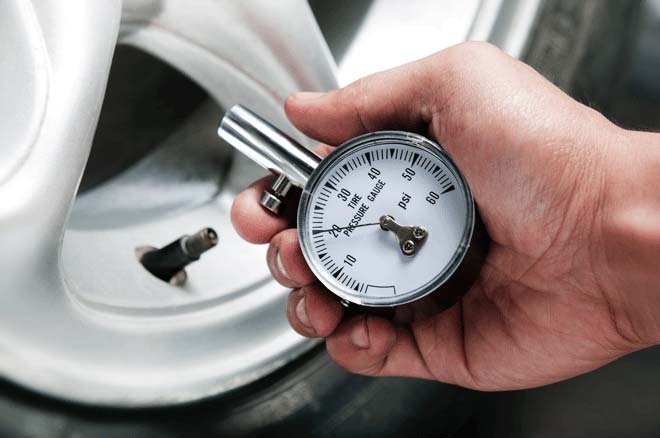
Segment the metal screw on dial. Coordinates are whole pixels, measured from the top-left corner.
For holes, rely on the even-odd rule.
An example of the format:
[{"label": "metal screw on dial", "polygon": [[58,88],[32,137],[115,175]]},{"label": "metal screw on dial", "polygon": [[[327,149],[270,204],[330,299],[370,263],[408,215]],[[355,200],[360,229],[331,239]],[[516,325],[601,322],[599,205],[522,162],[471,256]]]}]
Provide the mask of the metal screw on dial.
[{"label": "metal screw on dial", "polygon": [[425,228],[423,227],[418,227],[420,226],[416,227],[415,227],[413,231],[413,236],[418,239],[422,239],[425,237],[427,233]]},{"label": "metal screw on dial", "polygon": [[402,252],[406,255],[410,255],[414,254],[415,250],[415,246],[416,247],[414,242],[410,240],[406,240],[402,245]]},{"label": "metal screw on dial", "polygon": [[428,234],[426,228],[421,226],[405,226],[398,223],[396,221],[391,215],[385,215],[380,218],[380,225],[383,230],[394,232],[397,238],[402,253],[407,256],[414,256],[424,243]]}]

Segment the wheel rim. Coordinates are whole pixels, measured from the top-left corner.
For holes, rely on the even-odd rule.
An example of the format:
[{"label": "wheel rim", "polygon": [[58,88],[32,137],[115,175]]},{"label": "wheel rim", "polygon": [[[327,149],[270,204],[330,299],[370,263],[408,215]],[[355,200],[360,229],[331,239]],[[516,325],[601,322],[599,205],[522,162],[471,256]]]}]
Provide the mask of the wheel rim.
[{"label": "wheel rim", "polygon": [[[281,109],[283,97],[296,90],[321,90],[336,87],[334,64],[306,1],[294,1],[276,6],[267,1],[249,3],[202,1],[186,4],[175,0],[145,1],[68,2],[66,9],[55,1],[32,4],[18,0],[1,3],[0,33],[6,32],[7,50],[16,69],[0,69],[0,77],[16,85],[4,93],[13,104],[0,107],[9,141],[6,160],[1,166],[0,243],[9,250],[0,256],[5,287],[0,295],[0,372],[8,378],[47,394],[87,403],[128,406],[152,406],[179,403],[221,393],[253,381],[293,359],[315,344],[296,335],[285,321],[284,304],[288,291],[272,281],[264,261],[266,248],[248,245],[232,232],[227,213],[234,194],[262,171],[218,141],[212,151],[212,138],[193,134],[204,125],[213,133],[221,108],[240,102],[252,107],[303,142],[311,143],[291,129]],[[188,124],[126,170],[79,195],[72,208],[100,111],[112,55],[117,42],[143,50],[175,67],[201,86],[215,103],[202,105]],[[188,269],[189,280],[183,289],[154,278],[136,261],[133,250],[143,244],[162,245],[187,232],[209,225],[220,230],[220,246]],[[497,19],[515,8],[485,1],[476,3],[474,17],[461,39],[471,34],[494,40]],[[368,45],[353,45],[348,61]]]}]

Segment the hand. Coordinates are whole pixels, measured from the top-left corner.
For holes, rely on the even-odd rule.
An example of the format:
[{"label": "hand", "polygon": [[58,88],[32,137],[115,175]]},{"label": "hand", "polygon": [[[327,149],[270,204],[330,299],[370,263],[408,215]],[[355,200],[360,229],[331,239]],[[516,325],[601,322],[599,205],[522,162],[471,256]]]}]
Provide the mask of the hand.
[{"label": "hand", "polygon": [[[318,283],[303,259],[295,229],[289,229],[290,221],[266,213],[256,201],[270,178],[259,181],[237,197],[231,213],[236,230],[249,242],[270,244],[267,261],[276,280],[295,289],[288,299],[287,314],[293,328],[304,336],[327,338],[327,351],[338,364],[353,372],[381,376],[395,375],[428,378],[484,390],[524,388],[550,383],[589,371],[634,350],[658,342],[659,285],[642,276],[630,277],[619,262],[624,253],[629,262],[641,255],[660,257],[659,245],[639,250],[631,237],[630,218],[617,207],[631,189],[632,152],[634,135],[615,126],[596,112],[568,97],[528,66],[483,43],[466,43],[405,66],[367,77],[347,87],[324,94],[302,92],[287,99],[285,109],[292,123],[306,135],[334,146],[363,133],[389,128],[421,132],[444,146],[466,176],[491,243],[477,278],[458,302],[443,311],[441,303],[449,292],[447,285],[423,301],[396,308],[392,320],[367,313],[345,318],[339,301]],[[332,146],[320,145],[317,150],[326,155]],[[651,265],[647,262],[632,265],[640,270]]]}]

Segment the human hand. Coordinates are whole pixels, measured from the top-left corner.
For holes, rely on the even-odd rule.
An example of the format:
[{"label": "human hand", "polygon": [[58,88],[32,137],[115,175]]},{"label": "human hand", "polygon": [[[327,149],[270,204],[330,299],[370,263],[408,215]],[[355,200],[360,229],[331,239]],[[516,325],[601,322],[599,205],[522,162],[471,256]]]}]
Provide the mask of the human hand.
[{"label": "human hand", "polygon": [[[528,66],[483,43],[465,43],[411,64],[364,78],[347,87],[324,94],[302,92],[287,99],[285,109],[290,120],[301,132],[332,146],[364,133],[388,128],[420,132],[442,144],[467,178],[490,241],[488,253],[478,271],[478,278],[455,304],[443,309],[449,289],[447,284],[422,301],[395,308],[391,319],[365,313],[346,318],[337,298],[319,284],[305,263],[291,220],[266,213],[256,202],[271,178],[260,180],[236,198],[231,218],[239,234],[253,243],[270,243],[267,261],[275,279],[294,290],[288,299],[287,315],[293,328],[304,336],[327,338],[327,351],[338,364],[355,373],[381,376],[392,375],[428,378],[484,390],[497,390],[533,387],[561,380],[593,369],[659,339],[660,302],[646,277],[625,278],[617,258],[660,254],[656,246],[630,250],[628,220],[617,208],[633,162],[628,158],[634,135],[617,127],[596,112],[571,99]],[[316,150],[325,156],[333,147],[321,144]]]}]

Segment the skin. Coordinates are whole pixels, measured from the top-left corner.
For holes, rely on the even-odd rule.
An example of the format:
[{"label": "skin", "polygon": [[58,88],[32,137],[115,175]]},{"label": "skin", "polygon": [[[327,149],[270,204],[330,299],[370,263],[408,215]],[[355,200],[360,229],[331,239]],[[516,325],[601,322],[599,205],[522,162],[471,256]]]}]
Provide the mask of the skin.
[{"label": "skin", "polygon": [[304,261],[292,219],[273,216],[258,205],[258,197],[271,178],[258,181],[236,198],[231,218],[240,236],[253,243],[269,243],[268,262],[275,280],[293,289],[288,299],[287,316],[294,330],[305,336],[326,338],[327,351],[335,362],[351,372],[374,376],[410,376],[436,380],[482,390],[506,390],[540,386],[585,373],[636,350],[659,343],[660,334],[660,141],[657,135],[622,130],[595,111],[570,98],[528,66],[481,42],[458,45],[416,62],[373,75],[330,93],[298,93],[288,98],[284,107],[290,120],[300,131],[324,143],[316,148],[323,155],[350,138],[373,130],[396,129],[419,132],[442,144],[462,170],[474,194],[488,244],[468,265],[475,274],[451,305],[459,283],[445,285],[424,300],[395,308],[390,316],[355,310],[349,316],[331,293],[319,284]]}]

